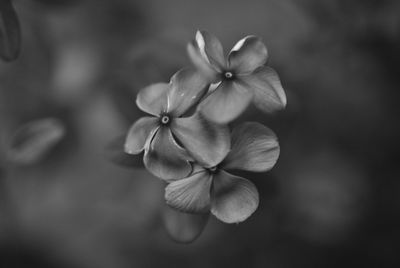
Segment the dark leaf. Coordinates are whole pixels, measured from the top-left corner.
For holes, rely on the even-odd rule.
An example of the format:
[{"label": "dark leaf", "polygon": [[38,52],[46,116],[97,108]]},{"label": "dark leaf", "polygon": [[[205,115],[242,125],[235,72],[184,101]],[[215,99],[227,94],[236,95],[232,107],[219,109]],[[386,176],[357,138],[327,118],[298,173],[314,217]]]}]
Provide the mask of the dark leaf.
[{"label": "dark leaf", "polygon": [[1,0],[0,3],[0,56],[3,60],[7,61],[11,61],[15,60],[18,56],[20,52],[21,42],[21,31],[19,21],[16,13],[12,5],[11,0]]}]

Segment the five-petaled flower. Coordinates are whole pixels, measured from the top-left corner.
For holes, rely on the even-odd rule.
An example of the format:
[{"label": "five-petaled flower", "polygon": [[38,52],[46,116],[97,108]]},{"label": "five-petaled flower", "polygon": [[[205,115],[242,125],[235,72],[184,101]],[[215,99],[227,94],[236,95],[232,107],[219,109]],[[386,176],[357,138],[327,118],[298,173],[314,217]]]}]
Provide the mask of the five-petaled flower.
[{"label": "five-petaled flower", "polygon": [[192,172],[191,160],[201,163],[211,163],[215,165],[223,159],[230,147],[229,128],[206,120],[200,113],[188,114],[195,105],[197,105],[208,89],[207,81],[196,71],[192,69],[182,69],[172,77],[170,83],[161,83],[153,84],[141,90],[137,96],[136,103],[141,110],[154,116],[145,116],[136,121],[130,129],[127,135],[125,145],[125,152],[131,154],[139,154],[144,150],[144,165],[151,173],[160,178],[168,181],[183,178]]},{"label": "five-petaled flower", "polygon": [[195,40],[188,44],[188,49],[189,55],[195,66],[208,78],[210,83],[213,83],[212,92],[209,97],[202,102],[200,106],[201,113],[211,120],[221,123],[225,123],[233,120],[244,111],[251,101],[262,111],[269,112],[284,108],[286,105],[286,96],[277,73],[272,68],[265,66],[268,55],[266,47],[258,37],[252,36],[248,36],[240,40],[232,49],[226,59],[221,43],[216,37],[209,33],[204,31],[197,31]]},{"label": "five-petaled flower", "polygon": [[235,223],[243,221],[249,217],[258,207],[259,199],[257,190],[253,183],[244,178],[233,175],[224,170],[242,170],[256,172],[262,172],[271,169],[275,164],[279,156],[280,148],[275,134],[268,128],[259,123],[253,122],[245,122],[232,130],[232,148],[223,160],[215,165],[215,163],[205,165],[204,163],[196,166],[191,174],[186,178],[171,182],[166,188],[165,193],[165,198],[168,205],[182,212],[197,213],[208,213],[209,211],[220,220],[227,223]]}]

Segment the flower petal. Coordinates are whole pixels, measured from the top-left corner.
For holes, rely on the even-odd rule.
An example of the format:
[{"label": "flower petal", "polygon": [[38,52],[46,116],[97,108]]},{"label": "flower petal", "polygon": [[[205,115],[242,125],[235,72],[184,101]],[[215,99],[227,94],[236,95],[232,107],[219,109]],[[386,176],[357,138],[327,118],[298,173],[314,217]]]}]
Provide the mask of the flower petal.
[{"label": "flower petal", "polygon": [[223,81],[214,92],[207,97],[200,105],[199,108],[202,114],[208,119],[214,122],[219,123],[227,123],[233,120],[237,117],[246,109],[250,102],[252,98],[252,94],[248,91],[246,87],[238,81]]},{"label": "flower petal", "polygon": [[206,225],[208,221],[209,217],[209,213],[205,214],[194,214],[184,213],[171,208],[169,206],[165,206],[164,215],[164,221],[165,227],[167,231],[171,238],[177,242],[184,243],[188,243],[192,242],[200,236]]},{"label": "flower petal", "polygon": [[192,170],[190,163],[187,161],[191,159],[183,148],[178,145],[173,137],[169,128],[165,127],[160,127],[152,140],[148,149],[146,147],[144,158],[144,165],[152,174],[164,180],[170,181],[183,178],[190,174]]},{"label": "flower petal", "polygon": [[208,89],[208,83],[205,77],[198,72],[194,69],[185,68],[179,71],[171,78],[171,89],[168,94],[168,111],[176,116],[180,116],[186,112],[190,108],[198,102],[204,95]]},{"label": "flower petal", "polygon": [[126,137],[124,148],[125,152],[129,154],[139,154],[145,147],[147,140],[152,138],[158,126],[158,119],[154,117],[142,117],[133,124],[131,128],[130,128]]},{"label": "flower petal", "polygon": [[203,58],[219,72],[226,68],[226,62],[222,45],[218,39],[218,38],[211,34],[205,31],[197,31],[195,40],[200,53]]},{"label": "flower petal", "polygon": [[226,126],[214,123],[207,120],[199,113],[195,113],[193,116],[186,118],[176,118],[172,123],[171,128],[174,134],[196,161],[207,167],[211,167],[217,165],[225,158],[229,151],[230,147],[230,137],[229,128]]},{"label": "flower petal", "polygon": [[258,172],[266,171],[272,168],[275,164],[279,156],[280,150],[277,138],[272,130],[257,122],[246,122],[236,127],[235,127],[232,133],[232,143],[231,150],[221,165],[223,169],[237,169]]},{"label": "flower petal", "polygon": [[241,77],[243,82],[248,85],[248,87],[252,89],[254,96],[253,100],[256,106],[261,110],[265,112],[271,112],[277,110],[283,109],[286,105],[287,101],[286,99],[286,95],[281,84],[279,77],[273,69],[269,67],[262,67],[252,74],[250,75]]},{"label": "flower petal", "polygon": [[193,41],[187,44],[187,51],[190,59],[194,65],[199,71],[209,82],[210,83],[214,83],[219,81],[220,77],[218,71],[208,62],[206,58],[204,58],[200,51],[196,42],[194,41]]},{"label": "flower petal", "polygon": [[268,55],[267,49],[263,43],[260,38],[253,36],[248,36],[235,43],[237,44],[233,47],[228,56],[229,68],[235,71],[235,73],[240,74],[250,73],[259,67],[264,65],[266,63]]},{"label": "flower petal", "polygon": [[210,193],[211,187],[212,177],[209,172],[205,171],[198,172],[186,178],[172,182],[166,187],[165,191],[165,195],[166,203],[170,206],[180,211],[190,213],[205,213],[209,212],[210,208]]},{"label": "flower petal", "polygon": [[220,220],[226,223],[238,223],[245,220],[257,209],[259,202],[259,197],[258,192],[254,184],[248,180],[237,176],[232,175],[222,170],[220,170],[214,177],[213,184],[212,199],[211,212]]},{"label": "flower petal", "polygon": [[158,116],[163,112],[167,111],[167,93],[170,87],[169,83],[157,83],[148,86],[144,88],[138,93],[136,101],[137,106],[143,111],[153,115]]}]

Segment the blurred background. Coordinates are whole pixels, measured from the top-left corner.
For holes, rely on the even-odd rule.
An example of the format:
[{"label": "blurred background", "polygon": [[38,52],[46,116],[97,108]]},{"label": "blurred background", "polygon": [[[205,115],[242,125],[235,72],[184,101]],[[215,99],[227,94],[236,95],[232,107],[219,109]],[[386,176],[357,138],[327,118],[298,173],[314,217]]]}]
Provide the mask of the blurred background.
[{"label": "blurred background", "polygon": [[[12,62],[0,61],[0,267],[120,268],[137,267],[399,267],[400,215],[400,167],[398,163],[400,129],[399,125],[400,2],[393,0],[303,0],[219,0],[146,0],[14,0],[14,5],[22,29],[22,46],[19,58]],[[275,131],[280,140],[281,156],[273,170],[264,174],[242,174],[257,185],[260,193],[260,208],[246,221],[238,225],[226,225],[212,218],[201,236],[193,244],[183,245],[170,240],[163,223],[163,184],[142,168],[124,168],[114,163],[124,164],[112,141],[124,134],[132,123],[142,115],[135,105],[136,92],[148,84],[168,80],[175,71],[189,64],[185,46],[194,36],[197,29],[207,30],[219,37],[227,51],[241,38],[250,34],[261,36],[269,49],[269,64],[279,73],[288,97],[288,109],[273,115],[263,115],[252,107],[233,124],[251,119],[263,122]]]}]

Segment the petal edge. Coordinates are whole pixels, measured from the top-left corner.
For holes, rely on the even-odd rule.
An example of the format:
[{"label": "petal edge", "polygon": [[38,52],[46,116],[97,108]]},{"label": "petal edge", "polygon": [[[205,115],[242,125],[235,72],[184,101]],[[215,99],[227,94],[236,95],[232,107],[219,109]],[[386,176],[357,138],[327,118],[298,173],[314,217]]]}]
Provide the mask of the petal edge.
[{"label": "petal edge", "polygon": [[193,116],[186,118],[176,118],[171,126],[173,133],[179,140],[196,161],[207,167],[217,166],[227,155],[230,149],[230,137],[229,128],[225,125],[217,124],[207,120],[199,113],[195,113]]},{"label": "petal edge", "polygon": [[145,149],[147,140],[152,138],[157,128],[157,119],[153,117],[142,117],[133,124],[129,130],[126,136],[124,147],[124,151],[129,154],[138,154]]},{"label": "petal edge", "polygon": [[210,209],[210,194],[212,178],[210,174],[206,171],[202,171],[204,172],[199,172],[186,178],[172,182],[165,188],[165,199],[167,204],[172,207],[180,211],[188,213],[208,213]]},{"label": "petal edge", "polygon": [[199,105],[199,109],[202,114],[209,120],[217,123],[222,124],[228,123],[235,119],[247,108],[251,101],[252,97],[252,93],[248,91],[246,87],[240,82],[236,81],[232,82],[228,81],[224,81]]},{"label": "petal edge", "polygon": [[186,151],[177,144],[169,128],[165,127],[160,127],[154,136],[153,140],[150,142],[148,150],[145,150],[144,158],[143,162],[148,171],[160,179],[168,181],[177,180],[185,177],[191,173],[192,167],[189,162],[190,158]]},{"label": "petal edge", "polygon": [[253,36],[247,36],[237,42],[230,52],[228,58],[229,68],[234,70],[237,74],[244,74],[251,73],[259,67],[263,66],[267,62],[268,54],[266,47],[259,37]]},{"label": "petal edge", "polygon": [[137,95],[136,102],[137,106],[143,111],[158,117],[163,111],[164,113],[167,109],[167,93],[170,87],[169,83],[156,83],[148,86],[140,90]]},{"label": "petal edge", "polygon": [[233,129],[231,137],[232,137],[232,149],[222,163],[222,167],[225,169],[236,169],[257,172],[263,172],[271,169],[275,164],[278,159],[280,151],[278,140],[274,132],[267,127],[257,122],[245,122]]},{"label": "petal edge", "polygon": [[267,113],[272,112],[279,110],[284,109],[287,103],[286,95],[285,93],[278,75],[275,70],[269,67],[262,67],[257,70],[252,74],[247,76],[243,76],[242,80],[251,88],[254,94],[253,101],[257,108]]},{"label": "petal edge", "polygon": [[208,82],[205,77],[195,70],[190,68],[185,68],[180,70],[172,76],[171,81],[171,88],[168,94],[168,111],[177,117],[182,115],[202,98],[208,89]]},{"label": "petal edge", "polygon": [[259,202],[259,197],[258,192],[254,184],[248,180],[237,176],[232,175],[220,169],[219,173],[214,176],[212,198],[211,213],[220,220],[226,223],[238,223],[247,219],[250,215],[254,213],[258,206]]}]

